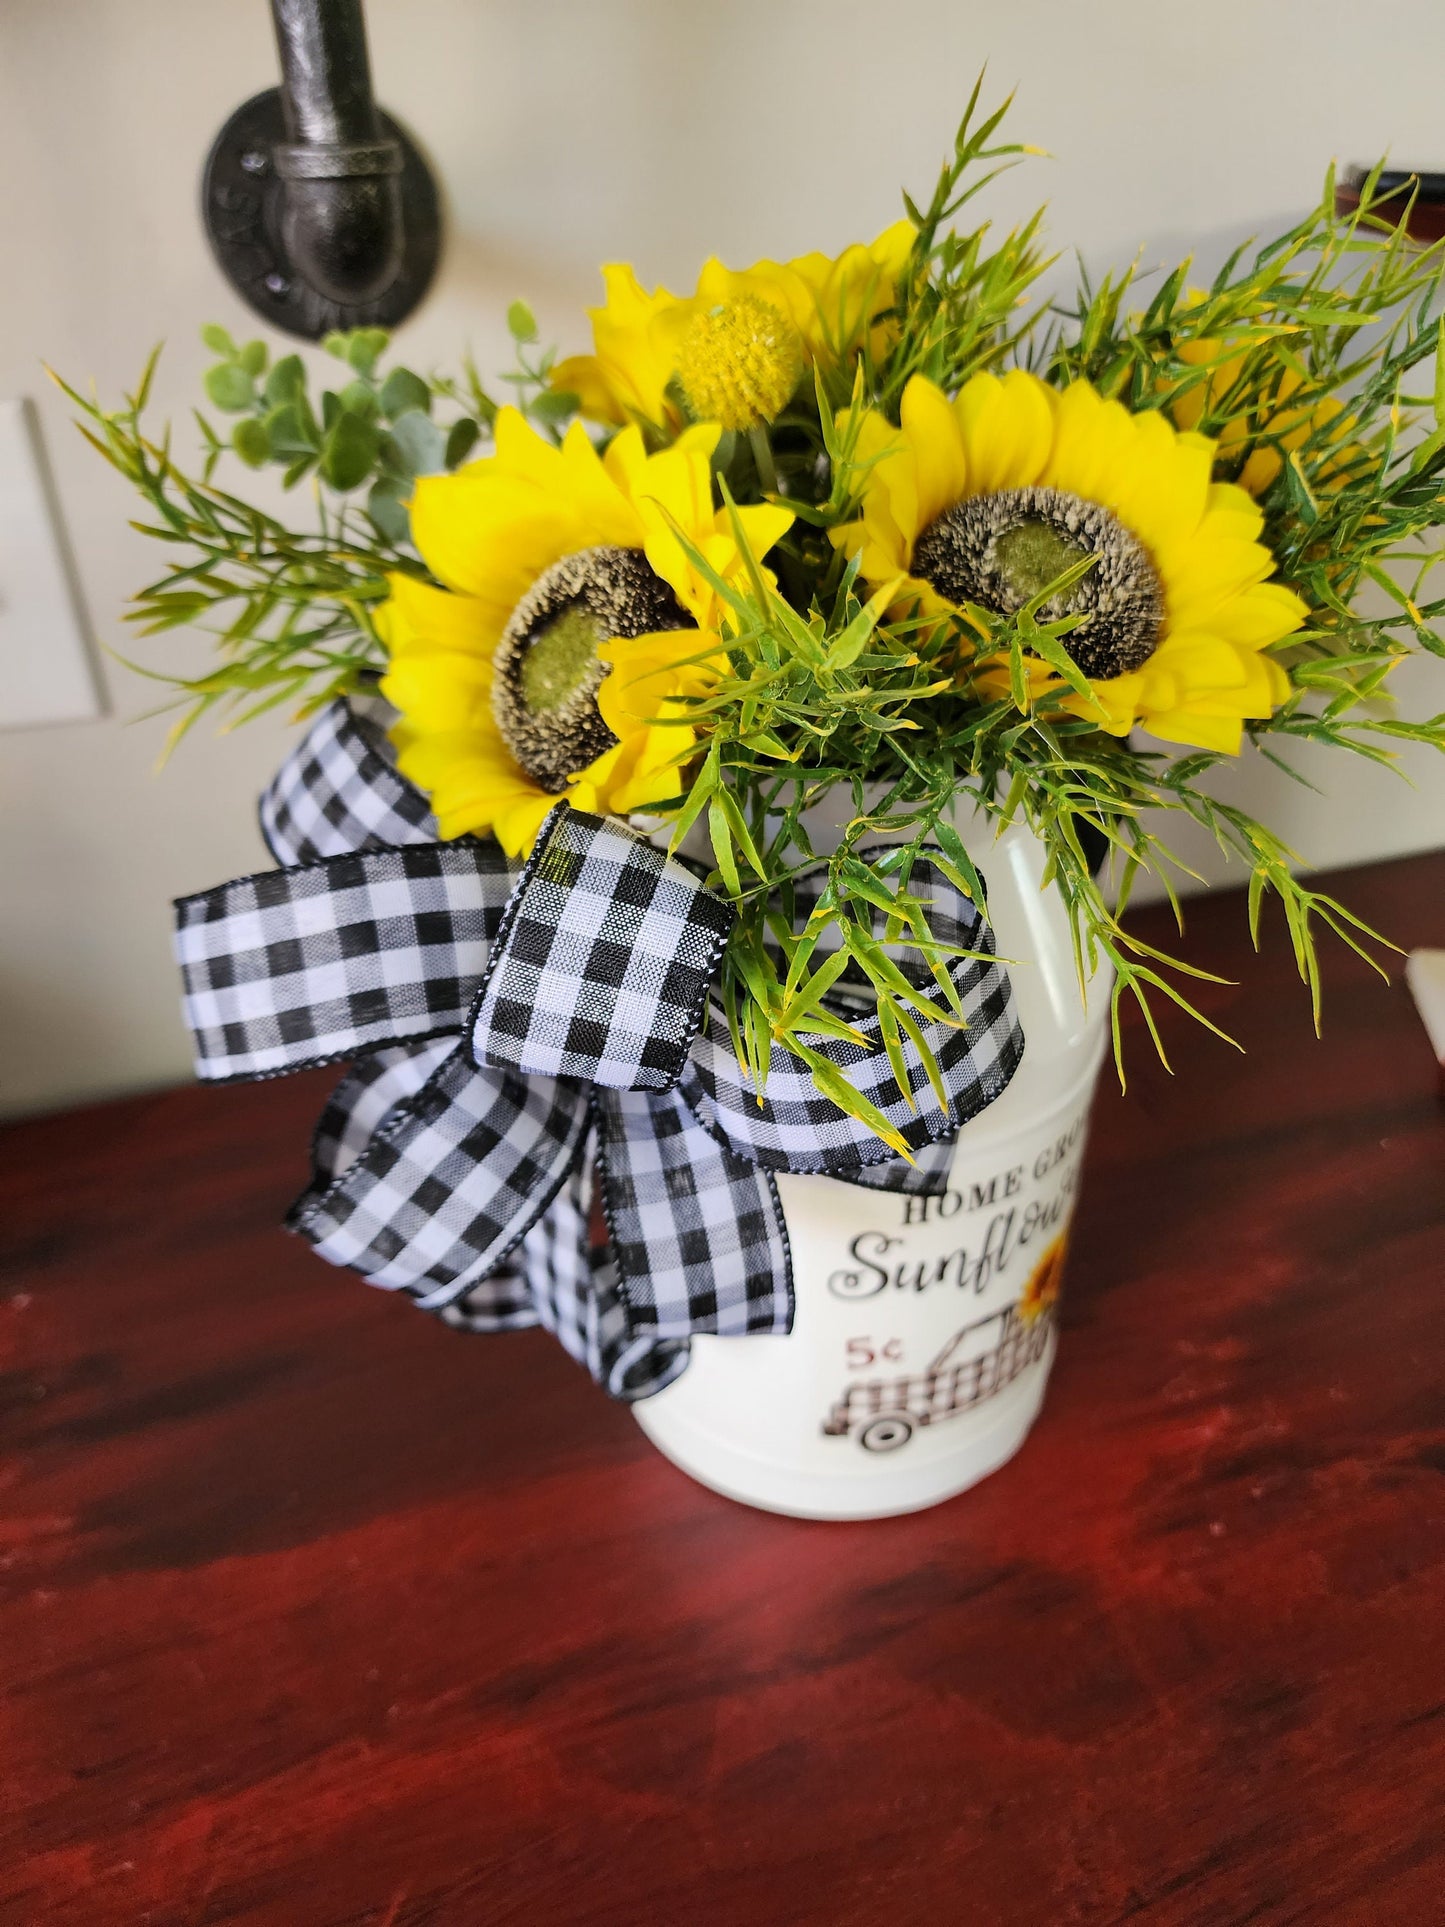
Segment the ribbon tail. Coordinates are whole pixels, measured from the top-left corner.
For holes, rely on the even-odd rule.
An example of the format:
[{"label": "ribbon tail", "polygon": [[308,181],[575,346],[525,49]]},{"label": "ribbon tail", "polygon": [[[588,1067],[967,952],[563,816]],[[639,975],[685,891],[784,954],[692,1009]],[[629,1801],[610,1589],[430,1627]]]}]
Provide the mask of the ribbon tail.
[{"label": "ribbon tail", "polygon": [[588,1124],[586,1093],[577,1085],[473,1067],[460,1048],[452,1049],[417,1092],[394,1104],[359,1155],[331,1183],[321,1174],[294,1205],[287,1224],[329,1261],[357,1271],[380,1287],[407,1291],[426,1309],[437,1310],[457,1300],[510,1256],[552,1202],[574,1162]]},{"label": "ribbon tail", "polygon": [[260,799],[259,812],[262,836],[276,863],[291,867],[377,847],[436,843],[441,834],[426,797],[398,773],[384,727],[391,710],[384,702],[357,697],[332,702],[293,749]]},{"label": "ribbon tail", "polygon": [[677,1092],[612,1091],[597,1087],[593,1094],[599,1139],[598,1159],[603,1205],[618,1273],[617,1290],[631,1332],[678,1340],[699,1333],[725,1335],[788,1332],[792,1327],[794,1302],[790,1252],[780,1203],[772,1174],[724,1146],[703,1129]]},{"label": "ribbon tail", "polygon": [[439,1039],[417,1044],[384,1047],[357,1059],[335,1087],[314,1127],[311,1148],[313,1191],[328,1188],[353,1165],[392,1110],[404,1100],[414,1098],[455,1048],[455,1039]]},{"label": "ribbon tail", "polygon": [[522,1243],[519,1252],[539,1322],[556,1337],[561,1345],[612,1397],[629,1402],[661,1390],[686,1368],[689,1348],[685,1339],[661,1339],[652,1331],[633,1332],[620,1291],[617,1264],[609,1248],[594,1248],[590,1232],[590,1208],[596,1138],[591,1134],[552,1205]]},{"label": "ribbon tail", "polygon": [[[418,1045],[389,1047],[357,1061],[337,1086],[317,1122],[312,1141],[313,1191],[326,1190],[351,1168],[396,1105],[416,1095],[455,1047],[454,1040],[439,1040]],[[483,1333],[534,1326],[539,1319],[521,1270],[505,1260],[436,1315],[455,1329]]]},{"label": "ribbon tail", "polygon": [[433,1315],[453,1329],[475,1334],[486,1334],[534,1327],[540,1322],[532,1294],[523,1273],[512,1260],[504,1260],[450,1303],[432,1308]]}]

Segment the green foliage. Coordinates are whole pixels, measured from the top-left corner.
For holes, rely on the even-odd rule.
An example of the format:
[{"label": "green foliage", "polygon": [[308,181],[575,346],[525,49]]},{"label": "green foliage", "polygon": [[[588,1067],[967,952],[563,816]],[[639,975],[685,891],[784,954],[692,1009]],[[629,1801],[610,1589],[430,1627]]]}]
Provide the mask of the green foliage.
[{"label": "green foliage", "polygon": [[[153,356],[135,393],[113,411],[61,384],[79,410],[88,440],[141,493],[150,518],[135,525],[178,553],[176,565],[138,594],[126,618],[144,635],[195,624],[214,628],[217,660],[205,673],[174,682],[178,737],[211,710],[241,721],[282,703],[305,715],[334,697],[373,685],[386,659],[371,614],[386,595],[389,572],[426,574],[411,544],[407,506],[417,477],[460,466],[489,432],[496,410],[472,372],[465,392],[444,378],[428,381],[403,366],[380,371],[389,336],[378,328],[331,334],[322,345],[346,370],[343,386],[312,391],[307,364],[294,352],[272,361],[260,340],[238,345],[223,327],[207,325],[201,340],[219,359],[203,378],[212,405],[237,417],[227,434],[198,414],[205,455],[200,475],[187,474],[172,458],[169,435],[153,441],[142,426],[156,361]],[[287,490],[309,478],[315,490],[317,526],[303,535],[214,485],[215,469],[228,451],[254,469],[277,468]],[[462,407],[446,423],[432,419],[437,401]]]},{"label": "green foliage", "polygon": [[[496,412],[477,383],[470,408],[443,428],[431,420],[435,398],[458,400],[446,382],[430,382],[403,366],[381,373],[380,364],[390,342],[385,329],[365,328],[327,335],[322,346],[348,370],[344,385],[311,398],[307,366],[294,352],[269,365],[265,344],[255,340],[238,347],[225,330],[211,324],[202,330],[203,343],[222,358],[203,377],[207,397],[217,409],[242,416],[231,432],[228,445],[251,467],[279,466],[287,489],[315,474],[337,495],[368,489],[366,511],[376,535],[388,546],[405,549],[410,540],[406,504],[416,477],[457,465],[475,446]],[[225,441],[203,420],[208,452],[204,478],[208,482]]]},{"label": "green foliage", "polygon": [[208,397],[216,407],[226,412],[236,413],[251,408],[254,400],[254,383],[252,377],[237,360],[217,364],[207,372],[204,383]]},{"label": "green foliage", "polygon": [[[193,625],[214,625],[216,660],[205,672],[172,684],[180,715],[171,739],[178,740],[200,717],[215,710],[240,723],[284,703],[304,716],[336,695],[360,690],[372,683],[384,659],[372,615],[388,592],[387,571],[423,572],[415,556],[381,551],[371,522],[351,505],[318,496],[318,527],[299,535],[271,516],[214,485],[210,477],[224,445],[204,421],[208,451],[205,478],[190,477],[172,461],[168,436],[153,442],[141,428],[157,357],[153,355],[135,392],[110,411],[61,383],[78,410],[86,439],[140,493],[150,518],[133,525],[172,550],[174,566],[137,595],[126,619],[144,636]],[[232,431],[240,454],[252,434],[257,464],[281,459],[259,416],[251,415]],[[356,418],[337,410],[333,427]],[[311,460],[324,464],[321,437]]]},{"label": "green foliage", "polygon": [[432,397],[428,384],[406,368],[397,368],[390,372],[381,387],[378,397],[378,405],[381,414],[394,422],[408,413],[430,414]]},{"label": "green foliage", "polygon": [[959,235],[951,227],[955,217],[1003,172],[1037,150],[1014,143],[989,145],[1011,106],[1012,96],[977,128],[973,126],[982,80],[975,87],[956,137],[953,154],[944,165],[930,203],[921,208],[905,195],[905,206],[918,231],[898,296],[899,339],[874,387],[877,401],[895,419],[904,387],[918,373],[952,394],[973,374],[1014,355],[1039,317],[1022,315],[1031,286],[1053,261],[1038,250],[1044,210],[990,248],[990,223]]},{"label": "green foliage", "polygon": [[514,340],[520,344],[529,344],[538,340],[539,333],[536,321],[530,306],[524,301],[517,299],[510,304],[506,316],[508,329]]},{"label": "green foliage", "polygon": [[[729,590],[732,672],[697,709],[707,725],[707,756],[682,800],[659,809],[672,820],[674,848],[699,819],[707,824],[717,865],[708,882],[734,899],[740,923],[724,959],[723,991],[739,1052],[761,1077],[773,1049],[787,1049],[809,1062],[806,1035],[825,1028],[816,1005],[837,974],[831,948],[819,950],[827,927],[891,1033],[914,1034],[919,1013],[947,1020],[946,954],[928,935],[926,902],[908,884],[925,844],[959,888],[980,899],[977,874],[949,818],[963,792],[1000,825],[1025,821],[1050,852],[1046,881],[1056,885],[1069,915],[1081,979],[1109,965],[1116,1049],[1122,1076],[1121,1005],[1136,1001],[1163,1056],[1153,1005],[1160,996],[1214,1029],[1176,980],[1204,974],[1144,943],[1121,919],[1139,874],[1155,875],[1177,908],[1176,881],[1188,871],[1150,817],[1161,813],[1198,824],[1248,870],[1252,931],[1265,893],[1281,900],[1300,972],[1320,1016],[1316,927],[1330,930],[1363,954],[1368,931],[1348,910],[1295,876],[1296,855],[1247,813],[1211,797],[1200,778],[1230,759],[1207,751],[1176,759],[1102,735],[1085,722],[1041,715],[1017,700],[1027,654],[1048,654],[1071,624],[1038,621],[1038,602],[1009,619],[991,617],[990,647],[1013,659],[1016,695],[983,702],[959,683],[956,641],[936,626],[884,620],[877,602],[861,604],[849,571],[829,611],[802,617],[761,580],[747,593]],[[844,799],[852,805],[837,846],[826,858],[828,883],[809,924],[796,928],[791,913],[793,878],[819,861],[809,815]],[[926,998],[901,978],[885,944],[915,952],[935,975],[937,995]],[[1117,893],[1093,872],[1079,832],[1088,823],[1108,841]],[[1445,749],[1445,717],[1408,727],[1411,736]],[[883,835],[897,840],[882,861],[859,862],[856,851]],[[1366,717],[1355,728],[1390,730]]]},{"label": "green foliage", "polygon": [[[777,1049],[809,1063],[820,1087],[892,1142],[888,1127],[815,1050],[817,1037],[849,1035],[849,1009],[875,1008],[896,1069],[921,1020],[958,1021],[954,996],[915,873],[926,844],[958,887],[980,897],[979,879],[950,818],[962,791],[1000,825],[1022,820],[1040,837],[1071,924],[1080,976],[1111,966],[1116,1046],[1121,1006],[1133,999],[1154,1036],[1160,998],[1189,1010],[1188,967],[1141,942],[1122,919],[1137,878],[1152,875],[1172,898],[1186,867],[1171,848],[1172,822],[1196,826],[1247,867],[1252,930],[1268,895],[1277,897],[1317,1013],[1319,930],[1360,949],[1371,936],[1349,912],[1300,880],[1298,859],[1268,828],[1210,792],[1223,754],[1155,751],[1100,732],[1033,695],[1041,661],[1075,689],[1087,686],[1064,644],[1077,619],[1042,616],[1062,577],[1016,614],[925,620],[868,595],[828,533],[852,517],[869,469],[858,453],[859,413],[869,405],[896,419],[906,384],[920,374],[952,393],[979,370],[1022,361],[1059,385],[1084,377],[1134,410],[1156,408],[1220,441],[1219,475],[1249,480],[1283,580],[1307,601],[1310,623],[1278,650],[1290,696],[1249,734],[1276,761],[1298,739],[1391,764],[1401,741],[1445,747],[1445,718],[1402,719],[1387,700],[1392,669],[1417,650],[1445,656],[1433,583],[1445,514],[1445,326],[1436,316],[1445,251],[1416,249],[1382,215],[1373,176],[1355,214],[1337,218],[1329,178],[1319,207],[1286,234],[1236,254],[1204,289],[1183,264],[1150,289],[1135,272],[1081,283],[1072,306],[1033,311],[1028,295],[1045,267],[1039,214],[1008,234],[954,225],[984,187],[1029,150],[998,139],[1005,108],[979,119],[977,89],[929,201],[906,203],[917,234],[891,308],[872,315],[890,345],[817,370],[765,433],[721,436],[712,465],[724,504],[782,498],[796,517],[791,532],[739,588],[677,533],[724,603],[727,671],[682,717],[699,735],[677,802],[660,807],[675,841],[705,831],[714,857],[710,882],[738,908],[721,984],[734,1042],[760,1079]],[[202,622],[218,628],[215,666],[178,686],[182,728],[218,705],[245,717],[281,701],[305,708],[372,683],[385,661],[374,618],[391,572],[428,573],[411,544],[406,506],[417,477],[456,468],[487,443],[498,407],[468,358],[454,377],[382,368],[388,337],[372,328],[326,339],[345,379],[316,389],[303,360],[209,327],[206,397],[230,422],[225,434],[201,416],[205,468],[193,479],[141,427],[150,377],[114,412],[72,393],[90,439],[146,500],[145,531],[173,548],[174,568],[138,596],[131,617],[143,633]],[[517,300],[506,315],[517,364],[504,378],[516,406],[553,441],[576,415],[577,397],[556,392],[533,310]],[[316,491],[316,528],[301,535],[214,486],[215,467],[226,452]],[[813,915],[795,917],[798,873],[816,865],[819,814],[842,826]],[[1113,882],[1095,878],[1084,850],[1085,825],[1105,840]],[[882,835],[894,840],[881,861],[858,853]]]},{"label": "green foliage", "polygon": [[[1209,794],[1209,776],[1233,757],[1149,751],[1032,704],[1027,659],[1040,657],[1072,683],[1082,679],[1061,646],[1070,622],[1040,622],[1037,611],[1063,580],[1010,620],[972,609],[985,642],[964,627],[881,620],[862,603],[839,559],[827,564],[816,532],[847,519],[865,473],[820,384],[774,430],[786,477],[823,474],[828,492],[794,490],[795,531],[769,559],[781,590],[729,591],[732,674],[704,705],[707,756],[673,813],[676,840],[705,820],[717,863],[711,882],[737,901],[740,927],[725,959],[725,992],[737,1047],[760,1075],[777,1047],[802,1055],[816,1016],[818,922],[790,930],[788,880],[815,861],[807,814],[843,792],[853,807],[820,906],[893,1035],[917,1006],[879,960],[879,938],[928,951],[908,877],[925,843],[942,845],[960,888],[973,878],[949,817],[961,789],[1000,823],[1024,820],[1049,849],[1049,876],[1068,909],[1081,977],[1110,966],[1117,1052],[1122,1004],[1136,1002],[1162,1055],[1154,1008],[1161,996],[1208,1024],[1179,983],[1198,972],[1142,943],[1121,919],[1139,875],[1151,874],[1171,900],[1188,868],[1169,843],[1170,820],[1196,824],[1246,870],[1255,936],[1265,895],[1277,897],[1319,1021],[1318,930],[1360,949],[1371,935],[1348,910],[1300,880],[1300,859],[1260,822]],[[991,145],[998,115],[961,135],[928,207],[909,206],[919,233],[899,303],[899,341],[881,369],[860,362],[851,399],[896,411],[905,381],[920,372],[952,391],[980,367],[1022,358],[1059,383],[1083,376],[1135,409],[1204,403],[1198,429],[1227,439],[1227,476],[1272,453],[1280,470],[1261,502],[1280,574],[1311,606],[1312,622],[1277,653],[1290,670],[1292,693],[1271,719],[1246,726],[1261,750],[1279,760],[1280,739],[1309,740],[1393,766],[1393,745],[1408,739],[1445,750],[1445,717],[1403,721],[1384,703],[1390,671],[1416,648],[1445,655],[1438,629],[1445,598],[1429,593],[1445,514],[1445,376],[1420,396],[1408,384],[1438,347],[1443,248],[1418,249],[1381,216],[1372,178],[1354,215],[1335,217],[1332,178],[1317,209],[1286,236],[1234,257],[1199,299],[1184,264],[1140,311],[1130,309],[1133,275],[1082,288],[1074,307],[1021,325],[1015,310],[1043,263],[1034,251],[1036,220],[987,251],[982,230],[959,238],[945,225],[978,186],[967,170],[1009,163],[1021,149]],[[1008,662],[1010,695],[990,697],[959,674],[958,660],[974,651]],[[1102,833],[1112,858],[1103,879],[1092,875],[1080,825]],[[858,864],[856,847],[886,831],[899,840],[884,866]],[[736,457],[723,473],[750,500],[760,491]],[[799,414],[812,431],[800,461],[786,461]],[[1355,606],[1367,582],[1385,599],[1375,615]],[[1410,410],[1428,411],[1429,434],[1409,438]]]}]

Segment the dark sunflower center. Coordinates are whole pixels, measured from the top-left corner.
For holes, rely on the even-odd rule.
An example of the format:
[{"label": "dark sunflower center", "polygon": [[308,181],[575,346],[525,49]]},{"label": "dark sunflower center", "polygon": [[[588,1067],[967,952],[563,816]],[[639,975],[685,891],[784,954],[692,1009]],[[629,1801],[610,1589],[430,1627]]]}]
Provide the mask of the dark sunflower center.
[{"label": "dark sunflower center", "polygon": [[1058,489],[1029,487],[976,496],[955,505],[927,527],[915,545],[912,570],[951,603],[971,602],[1008,616],[1036,598],[1072,566],[1089,557],[1094,566],[1074,585],[1044,602],[1039,612],[1044,621],[1082,615],[1079,625],[1061,638],[1063,647],[1088,677],[1106,680],[1142,666],[1162,640],[1164,601],[1161,583],[1149,555],[1137,538],[1106,508]]},{"label": "dark sunflower center", "polygon": [[518,763],[542,788],[560,794],[569,779],[617,743],[598,709],[597,693],[608,670],[597,654],[606,641],[694,625],[668,586],[652,571],[641,551],[609,546],[574,553],[547,569],[512,613],[494,657],[493,710],[497,724]]}]

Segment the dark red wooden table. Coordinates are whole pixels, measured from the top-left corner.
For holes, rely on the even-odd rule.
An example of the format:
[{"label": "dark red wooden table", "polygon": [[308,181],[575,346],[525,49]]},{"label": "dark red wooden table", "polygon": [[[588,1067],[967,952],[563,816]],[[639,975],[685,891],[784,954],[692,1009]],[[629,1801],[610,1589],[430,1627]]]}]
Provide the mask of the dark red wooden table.
[{"label": "dark red wooden table", "polygon": [[[1053,1389],[1023,1455],[971,1495],[915,1518],[845,1527],[754,1514],[692,1485],[540,1334],[467,1339],[323,1264],[276,1230],[326,1078],[160,1095],[16,1126],[0,1139],[4,1446],[0,1485],[0,1919],[8,1923],[281,1923],[287,1926],[877,1927],[878,1923],[1260,1923],[1424,1927],[1445,1916],[1445,1111],[1407,993],[1331,951],[1324,1042],[1315,1043],[1278,924],[1252,960],[1234,895],[1192,905],[1189,955],[1243,980],[1204,1001],[1249,1047],[1244,1057],[1176,1022],[1172,1081],[1136,1046],[1128,1101],[1106,1088],[1098,1109]],[[1342,894],[1402,943],[1445,945],[1445,855],[1342,875]]]}]

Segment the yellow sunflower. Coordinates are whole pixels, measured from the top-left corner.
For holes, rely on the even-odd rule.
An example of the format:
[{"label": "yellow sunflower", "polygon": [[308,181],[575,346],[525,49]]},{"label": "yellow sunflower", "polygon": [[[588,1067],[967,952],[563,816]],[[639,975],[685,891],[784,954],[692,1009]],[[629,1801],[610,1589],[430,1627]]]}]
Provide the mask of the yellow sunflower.
[{"label": "yellow sunflower", "polygon": [[622,424],[634,421],[671,433],[684,419],[677,398],[679,390],[691,418],[743,431],[776,418],[813,361],[828,366],[844,361],[868,340],[876,354],[886,338],[887,324],[874,319],[890,307],[916,231],[906,219],[891,226],[870,243],[854,245],[836,259],[814,253],[783,264],[764,260],[745,270],[730,270],[714,258],[705,264],[692,297],[678,297],[661,288],[649,295],[627,264],[604,267],[605,304],[591,311],[595,353],[563,360],[552,372],[553,387],[578,394],[583,412],[599,422]]},{"label": "yellow sunflower", "polygon": [[[525,854],[558,799],[601,813],[626,814],[680,793],[682,767],[697,740],[685,698],[705,692],[725,658],[708,648],[717,638],[719,597],[689,559],[678,528],[724,581],[740,575],[744,564],[726,517],[714,509],[709,459],[719,431],[712,424],[693,428],[661,454],[647,455],[639,428],[624,429],[601,456],[578,424],[558,448],[536,433],[515,409],[498,414],[495,453],[457,472],[420,479],[411,508],[414,542],[440,587],[395,574],[377,622],[390,659],[381,690],[400,713],[393,731],[401,771],[429,795],[444,837],[491,832],[511,855]],[[763,505],[738,510],[747,545],[761,558],[791,525],[787,512]]]},{"label": "yellow sunflower", "polygon": [[[873,412],[859,426],[858,457],[868,460],[858,520],[832,532],[875,584],[905,578],[904,592],[928,614],[963,610],[968,603],[1011,614],[1087,555],[1095,565],[1073,588],[1043,607],[1046,619],[1082,614],[1085,620],[1061,640],[1091,686],[1084,697],[1039,664],[1035,695],[1118,736],[1138,725],[1171,742],[1237,753],[1244,719],[1268,717],[1289,691],[1285,672],[1264,652],[1298,628],[1308,612],[1294,592],[1269,580],[1275,560],[1260,540],[1263,516],[1243,489],[1210,481],[1216,445],[1197,434],[1178,432],[1161,412],[1131,413],[1083,381],[1057,391],[1028,371],[975,375],[952,401],[921,376],[908,383],[898,429]],[[1008,688],[1006,679],[985,658],[976,679],[989,693]]]},{"label": "yellow sunflower", "polygon": [[[1264,494],[1280,474],[1284,457],[1323,433],[1326,442],[1314,478],[1316,485],[1337,486],[1347,479],[1351,463],[1362,452],[1345,441],[1355,421],[1335,395],[1317,396],[1313,403],[1290,403],[1305,383],[1299,374],[1286,366],[1279,375],[1267,420],[1252,412],[1233,416],[1216,437],[1220,460],[1232,465],[1247,444],[1255,443],[1235,479],[1251,497]],[[1244,370],[1244,351],[1230,355],[1220,342],[1198,339],[1178,344],[1177,357],[1188,365],[1212,369],[1206,380],[1178,396],[1170,405],[1170,415],[1179,428],[1194,431],[1210,405],[1229,395]]]}]

